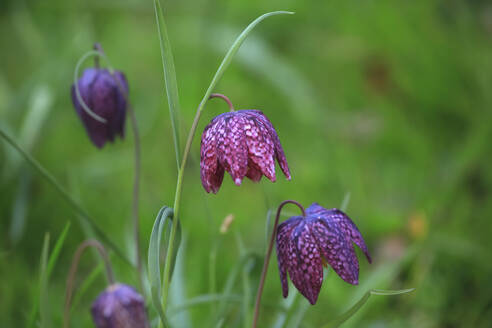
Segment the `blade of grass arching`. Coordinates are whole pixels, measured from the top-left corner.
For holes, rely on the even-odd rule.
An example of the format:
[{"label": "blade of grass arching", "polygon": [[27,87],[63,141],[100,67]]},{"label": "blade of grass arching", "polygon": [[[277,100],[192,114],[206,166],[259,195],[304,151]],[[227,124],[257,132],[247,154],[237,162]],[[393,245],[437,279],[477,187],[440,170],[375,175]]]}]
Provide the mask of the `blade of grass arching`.
[{"label": "blade of grass arching", "polygon": [[40,267],[41,268],[40,272],[39,291],[40,327],[43,328],[51,327],[49,320],[49,304],[47,296],[48,286],[47,287],[48,282],[47,265],[48,261],[49,243],[50,236],[49,233],[46,233],[44,239],[41,256]]},{"label": "blade of grass arching", "polygon": [[181,162],[180,135],[180,109],[178,89],[175,69],[174,60],[165,22],[163,11],[159,0],[154,0],[154,7],[159,38],[165,85],[174,138],[174,143],[177,163],[177,167],[180,168]]},{"label": "blade of grass arching", "polygon": [[415,289],[412,288],[411,289],[397,290],[378,290],[374,289],[370,290],[364,294],[362,298],[343,314],[335,319],[331,321],[327,324],[322,327],[327,328],[338,327],[353,316],[363,305],[367,302],[371,295],[377,295],[390,296],[403,294],[411,292]]},{"label": "blade of grass arching", "polygon": [[94,232],[97,238],[111,249],[128,264],[132,265],[131,261],[120,249],[116,244],[111,241],[111,240],[95,222],[95,221],[78,203],[44,167],[26,151],[11,137],[0,127],[0,136],[9,144],[22,155],[27,162],[38,171],[43,178],[48,181],[71,206],[74,210],[91,228]]},{"label": "blade of grass arching", "polygon": [[[161,319],[159,326],[162,324],[165,327],[169,327],[169,325],[162,306],[162,283],[160,266],[161,260],[161,251],[162,233],[165,227],[169,227],[173,216],[173,210],[165,205],[160,210],[156,218],[150,237],[148,253],[148,271],[151,293],[152,302]],[[168,245],[169,239],[169,234],[165,234],[164,243]],[[175,253],[176,255],[179,245],[177,245]],[[175,258],[175,254],[171,254]]]},{"label": "blade of grass arching", "polygon": [[206,101],[209,99],[210,95],[221,78],[237,52],[246,38],[254,28],[255,26],[265,19],[271,16],[283,14],[294,14],[293,12],[281,11],[277,11],[273,12],[267,13],[260,16],[247,26],[247,27],[237,38],[229,49],[221,63],[212,80],[199,106],[199,111],[201,111]]},{"label": "blade of grass arching", "polygon": [[47,278],[49,279],[51,275],[53,269],[58,259],[59,255],[61,251],[67,235],[71,224],[70,222],[67,222],[56,243],[51,253],[48,261],[47,272]]}]

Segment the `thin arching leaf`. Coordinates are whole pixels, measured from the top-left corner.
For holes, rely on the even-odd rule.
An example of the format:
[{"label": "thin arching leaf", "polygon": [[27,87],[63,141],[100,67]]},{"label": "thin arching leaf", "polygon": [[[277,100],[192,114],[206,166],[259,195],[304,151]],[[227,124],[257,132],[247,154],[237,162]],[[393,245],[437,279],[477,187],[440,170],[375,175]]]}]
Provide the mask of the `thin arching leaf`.
[{"label": "thin arching leaf", "polygon": [[159,38],[164,77],[166,91],[174,138],[174,142],[177,164],[178,169],[180,167],[181,157],[179,129],[180,107],[176,75],[173,56],[165,22],[163,11],[159,0],[154,0],[154,7]]},{"label": "thin arching leaf", "polygon": [[343,314],[338,317],[327,324],[322,327],[327,328],[338,327],[350,318],[367,302],[371,295],[380,295],[389,296],[403,294],[411,292],[415,289],[413,288],[409,289],[399,290],[378,290],[374,289],[370,290],[364,294],[362,298]]},{"label": "thin arching leaf", "polygon": [[[162,289],[162,282],[160,266],[161,262],[161,249],[165,256],[172,256],[171,265],[171,276],[174,267],[181,238],[181,228],[178,221],[178,227],[173,254],[167,254],[169,239],[169,230],[170,230],[173,217],[173,210],[165,205],[159,212],[154,223],[150,239],[148,254],[148,271],[151,290],[152,302],[157,311],[158,312],[164,327],[168,327],[169,325],[164,312],[161,301]],[[162,237],[164,231],[164,239]]]},{"label": "thin arching leaf", "polygon": [[237,38],[229,49],[216,72],[201,102],[199,106],[199,111],[203,110],[205,102],[209,99],[210,95],[219,81],[223,75],[225,71],[230,64],[233,58],[246,38],[254,28],[258,24],[265,19],[271,16],[285,14],[294,14],[293,12],[283,11],[277,11],[273,12],[267,13],[260,16],[247,26]]}]

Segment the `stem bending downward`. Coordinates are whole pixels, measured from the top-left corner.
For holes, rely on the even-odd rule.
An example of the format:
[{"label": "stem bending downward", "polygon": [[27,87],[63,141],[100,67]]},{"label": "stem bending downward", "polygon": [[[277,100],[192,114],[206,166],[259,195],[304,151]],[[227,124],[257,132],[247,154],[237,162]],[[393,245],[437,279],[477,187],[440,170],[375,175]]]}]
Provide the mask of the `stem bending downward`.
[{"label": "stem bending downward", "polygon": [[259,315],[260,305],[261,298],[265,282],[268,269],[269,261],[272,251],[275,240],[276,233],[279,220],[282,208],[287,204],[293,204],[297,206],[301,209],[302,215],[305,218],[305,211],[302,205],[296,201],[292,200],[285,200],[278,207],[270,241],[267,250],[265,257],[261,276],[256,298],[254,315],[252,327],[254,328],[257,327],[257,323]]},{"label": "stem bending downward", "polygon": [[109,259],[106,251],[103,246],[99,241],[95,240],[87,240],[80,244],[75,253],[72,262],[67,280],[64,314],[63,327],[68,327],[70,318],[70,307],[73,290],[74,281],[81,255],[89,247],[93,247],[97,249],[105,265],[107,278],[109,284],[111,285],[115,283],[114,276]]}]

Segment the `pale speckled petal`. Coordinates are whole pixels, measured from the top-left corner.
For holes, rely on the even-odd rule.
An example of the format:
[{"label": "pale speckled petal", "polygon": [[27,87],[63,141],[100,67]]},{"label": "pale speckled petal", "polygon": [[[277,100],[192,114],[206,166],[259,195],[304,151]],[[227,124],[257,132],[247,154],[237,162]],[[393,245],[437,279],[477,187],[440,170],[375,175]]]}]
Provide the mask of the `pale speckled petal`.
[{"label": "pale speckled petal", "polygon": [[248,153],[245,135],[243,132],[243,125],[245,124],[245,120],[241,117],[232,113],[225,113],[222,122],[217,126],[217,130],[218,135],[217,140],[217,153],[219,162],[230,175],[236,185],[240,185],[248,170]]},{"label": "pale speckled petal", "polygon": [[247,123],[243,126],[248,148],[249,155],[249,160],[253,162],[261,171],[266,177],[272,181],[276,181],[275,171],[274,146],[268,130],[262,122],[258,121],[250,115],[248,116],[244,115]]},{"label": "pale speckled petal", "polygon": [[259,120],[267,126],[267,127],[275,148],[275,155],[280,166],[282,171],[289,181],[291,178],[291,174],[287,162],[284,151],[277,133],[273,125],[269,119],[264,115],[264,113],[259,110],[250,110],[257,118]]},{"label": "pale speckled petal", "polygon": [[215,135],[213,132],[217,122],[211,122],[205,129],[202,135],[200,155],[201,159],[200,164],[200,170],[202,185],[206,191],[216,193],[219,189],[223,179],[224,171],[223,167],[219,165],[216,150],[216,140]]},{"label": "pale speckled petal", "polygon": [[214,118],[202,134],[202,138],[200,154],[201,160],[200,165],[202,185],[207,192],[217,193],[222,182],[224,171],[228,172],[236,185],[240,185],[245,176],[256,182],[260,181],[263,174],[272,181],[276,181],[275,170],[275,157],[278,161],[285,175],[290,179],[287,163],[277,135],[270,121],[258,110],[239,110],[233,112],[223,113]]},{"label": "pale speckled petal", "polygon": [[288,248],[289,258],[287,265],[287,269],[294,285],[298,289],[302,295],[306,297],[310,303],[314,305],[316,303],[321,287],[323,279],[323,269],[320,251],[318,247],[316,239],[312,236],[311,228],[308,221],[305,219],[300,221],[292,233]]},{"label": "pale speckled petal", "polygon": [[287,297],[288,295],[287,268],[287,264],[289,260],[289,252],[288,254],[289,241],[290,241],[292,232],[298,224],[302,219],[302,217],[292,217],[280,224],[277,229],[276,242],[276,248],[278,263],[279,273],[282,287],[283,297]]}]

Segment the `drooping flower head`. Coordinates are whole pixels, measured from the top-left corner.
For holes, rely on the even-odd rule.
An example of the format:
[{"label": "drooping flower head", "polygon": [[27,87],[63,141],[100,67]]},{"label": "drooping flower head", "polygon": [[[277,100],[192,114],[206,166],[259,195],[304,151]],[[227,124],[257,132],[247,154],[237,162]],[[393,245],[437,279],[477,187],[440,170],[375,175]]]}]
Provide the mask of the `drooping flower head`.
[{"label": "drooping flower head", "polygon": [[124,138],[124,129],[126,114],[128,91],[128,84],[124,74],[119,71],[115,71],[112,75],[107,69],[93,68],[86,68],[77,83],[81,98],[90,110],[98,116],[106,120],[105,123],[97,120],[88,113],[83,107],[77,96],[75,85],[72,85],[71,90],[72,101],[76,111],[82,122],[91,140],[97,148],[102,148],[107,141],[113,142],[116,135]]},{"label": "drooping flower head", "polygon": [[217,193],[223,181],[224,171],[228,172],[236,185],[241,185],[242,181],[245,176],[256,182],[258,182],[264,174],[271,182],[276,182],[275,165],[275,160],[279,161],[280,167],[287,179],[291,179],[289,168],[278,136],[270,120],[260,110],[239,110],[218,115],[205,127],[201,140],[201,178],[203,186],[207,192]]},{"label": "drooping flower head", "polygon": [[150,328],[143,297],[137,293],[135,289],[128,285],[116,283],[106,288],[98,297],[94,302],[91,309],[93,320],[97,328]]},{"label": "drooping flower head", "polygon": [[371,264],[371,258],[363,238],[357,227],[347,215],[338,209],[326,209],[314,202],[306,211],[306,216],[294,216],[283,222],[277,228],[276,245],[278,264],[284,298],[288,296],[287,272],[296,288],[314,305],[317,300],[323,280],[323,265],[329,264],[338,275],[345,281],[354,285],[358,285],[359,264],[354,250],[353,242],[362,250]]}]

